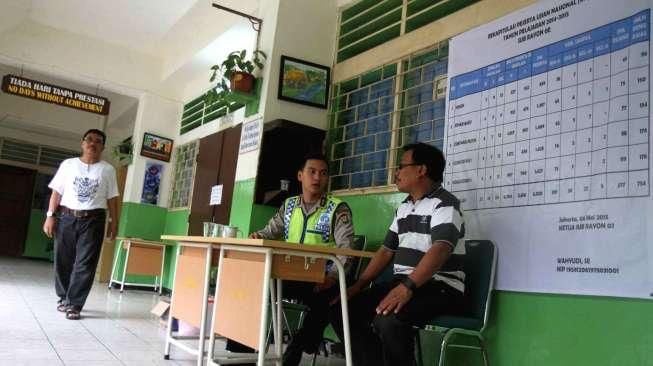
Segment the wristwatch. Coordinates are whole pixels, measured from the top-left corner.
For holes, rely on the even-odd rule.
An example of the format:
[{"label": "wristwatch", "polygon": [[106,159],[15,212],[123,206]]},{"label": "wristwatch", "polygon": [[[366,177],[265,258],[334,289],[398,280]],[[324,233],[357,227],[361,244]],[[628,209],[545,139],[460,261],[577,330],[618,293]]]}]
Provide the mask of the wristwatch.
[{"label": "wristwatch", "polygon": [[46,217],[52,217],[54,216],[54,212],[52,211],[47,211],[46,213]]},{"label": "wristwatch", "polygon": [[406,287],[412,291],[414,291],[417,289],[417,285],[416,284],[410,277],[407,276],[401,280],[401,284],[402,284]]}]

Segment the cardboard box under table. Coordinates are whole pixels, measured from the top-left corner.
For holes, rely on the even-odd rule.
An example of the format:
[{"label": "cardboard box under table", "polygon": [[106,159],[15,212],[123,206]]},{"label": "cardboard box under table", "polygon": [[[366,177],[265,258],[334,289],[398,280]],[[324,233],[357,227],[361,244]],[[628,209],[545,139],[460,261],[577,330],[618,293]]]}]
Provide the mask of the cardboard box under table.
[{"label": "cardboard box under table", "polygon": [[[371,257],[374,253],[312,245],[303,245],[269,240],[255,239],[220,238],[173,236],[162,236],[162,239],[178,241],[179,245],[168,330],[164,355],[168,358],[171,344],[197,356],[198,365],[203,364],[204,355],[205,327],[207,308],[209,273],[214,250],[219,250],[218,271],[208,347],[208,363],[212,365],[239,362],[255,362],[262,366],[264,360],[273,361],[280,366],[282,353],[281,342],[275,342],[274,352],[268,356],[262,352],[251,354],[222,353],[214,360],[214,342],[216,334],[232,339],[258,350],[266,349],[267,315],[271,314],[275,340],[281,339],[281,301],[282,294],[281,279],[320,283],[324,280],[326,260],[333,260],[338,269],[341,293],[346,291],[344,268],[335,255]],[[173,316],[201,328],[197,348],[191,348],[172,335],[170,327]],[[347,364],[351,365],[348,323],[347,300],[342,301],[345,333],[345,349]],[[268,303],[275,306],[274,311],[268,312]]]},{"label": "cardboard box under table", "polygon": [[[152,287],[161,293],[165,259],[165,250],[166,246],[173,245],[161,242],[132,238],[119,237],[115,239],[120,246],[117,254],[114,259],[108,286],[111,290],[113,282],[119,284],[121,293],[126,285],[134,285],[139,286]],[[154,276],[154,284],[132,283],[126,283],[126,277],[127,274]],[[124,264],[120,280],[114,279],[116,274],[118,261],[122,250],[126,251]]]}]

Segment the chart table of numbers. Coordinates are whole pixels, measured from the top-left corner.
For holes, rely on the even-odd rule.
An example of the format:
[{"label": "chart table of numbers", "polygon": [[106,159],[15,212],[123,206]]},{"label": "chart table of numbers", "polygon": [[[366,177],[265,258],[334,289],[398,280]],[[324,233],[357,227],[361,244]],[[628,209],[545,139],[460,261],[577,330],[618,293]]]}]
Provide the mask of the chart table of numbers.
[{"label": "chart table of numbers", "polygon": [[649,196],[650,70],[649,34],[650,10],[644,10],[627,17],[534,49],[522,50],[513,56],[452,77],[450,81],[447,117],[445,187],[459,197],[466,210],[553,204],[617,198]]}]

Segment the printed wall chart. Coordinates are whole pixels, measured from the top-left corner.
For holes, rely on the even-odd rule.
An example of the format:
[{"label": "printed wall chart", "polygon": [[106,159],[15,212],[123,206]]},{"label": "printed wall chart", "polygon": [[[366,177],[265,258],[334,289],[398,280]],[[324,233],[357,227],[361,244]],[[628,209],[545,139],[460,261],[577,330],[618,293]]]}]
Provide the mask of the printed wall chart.
[{"label": "printed wall chart", "polygon": [[462,200],[469,237],[492,239],[499,246],[498,289],[509,290],[653,298],[653,211],[650,182],[650,1],[627,1],[616,6],[614,1],[575,0],[571,1],[544,1],[453,38],[450,43],[448,104],[445,148],[447,157],[445,187]]}]

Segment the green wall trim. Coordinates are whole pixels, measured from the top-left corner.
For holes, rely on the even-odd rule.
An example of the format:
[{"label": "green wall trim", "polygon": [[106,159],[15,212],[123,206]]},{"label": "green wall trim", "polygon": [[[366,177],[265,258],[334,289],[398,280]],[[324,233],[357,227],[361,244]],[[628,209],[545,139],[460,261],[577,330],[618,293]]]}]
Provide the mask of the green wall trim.
[{"label": "green wall trim", "polygon": [[252,211],[252,216],[250,228],[250,231],[256,231],[261,229],[265,227],[270,219],[273,217],[278,210],[278,207],[263,205],[254,204]]},{"label": "green wall trim", "polygon": [[491,364],[503,365],[653,365],[653,303],[649,300],[571,295],[544,294],[496,291],[493,298],[489,326],[486,332]]},{"label": "green wall trim", "polygon": [[[485,333],[491,364],[504,366],[543,365],[569,366],[586,365],[653,365],[653,316],[653,302],[646,300],[566,295],[523,293],[503,291],[495,291],[493,298],[489,323]],[[378,245],[382,242],[393,217],[396,208],[406,195],[399,192],[377,194],[340,196],[352,208],[355,232],[366,235],[370,243]],[[246,233],[262,228],[278,208],[253,204],[255,180],[250,179],[235,183],[230,221],[230,225],[236,225]],[[167,212],[162,228],[166,234],[186,234],[189,210]],[[434,364],[438,354],[441,334],[431,331],[421,331],[424,364]],[[452,349],[447,354],[447,363],[458,365],[483,365],[477,352]],[[169,247],[167,254],[164,287],[171,289],[175,247]],[[473,346],[474,339],[459,339]],[[140,224],[145,225],[150,221],[158,221],[140,219]],[[148,210],[134,208],[132,213]]]},{"label": "green wall trim", "polygon": [[[406,194],[398,192],[390,192],[390,193],[359,195],[338,196],[351,207],[355,233],[358,235],[365,235],[369,243],[378,244],[382,243],[394,216],[396,209],[405,198]],[[373,213],[374,219],[370,221],[371,213]]]},{"label": "green wall trim", "polygon": [[[183,235],[187,233],[188,218],[189,210],[181,210],[169,211],[165,208],[151,205],[129,202],[124,202],[122,208],[118,236],[139,238],[156,241],[159,241],[162,234]],[[164,266],[163,283],[163,287],[170,288],[172,283],[172,273],[174,273],[174,269],[176,246],[166,248],[166,257]],[[153,276],[133,275],[126,275],[126,281],[132,283],[141,283],[145,285],[153,284],[154,280]],[[114,279],[121,278],[125,260],[125,252],[121,249],[114,275]],[[120,246],[116,245],[114,249],[114,259],[117,254]],[[119,245],[119,240],[115,242]]]},{"label": "green wall trim", "polygon": [[[554,365],[558,366],[599,365],[653,365],[653,301],[637,299],[495,291],[493,296],[490,319],[485,333],[491,365],[512,366],[535,366]],[[399,192],[390,193],[344,196],[340,197],[351,206],[356,234],[365,234],[371,244],[381,244],[399,204],[407,196]],[[439,352],[440,334],[426,330],[422,335],[423,356],[426,365],[434,365]],[[470,350],[451,349],[447,354],[448,365],[483,365],[478,353]],[[459,341],[474,345],[474,340],[464,338]]]},{"label": "green wall trim", "polygon": [[53,259],[53,247],[54,241],[46,236],[43,232],[42,228],[45,220],[45,210],[37,209],[31,209],[30,218],[24,248],[23,257],[46,259],[52,261]]},{"label": "green wall trim", "polygon": [[255,188],[255,178],[235,182],[234,188],[229,222],[231,226],[236,226],[245,233],[249,233],[252,221],[252,217]]},{"label": "green wall trim", "polygon": [[[168,211],[165,224],[164,234],[169,235],[187,235],[188,231],[188,220],[190,212],[188,208],[183,210]],[[163,286],[165,288],[172,289],[173,277],[175,269],[177,248],[176,246],[167,247],[166,252],[165,269],[164,273]]]},{"label": "green wall trim", "polygon": [[150,240],[160,240],[160,236],[164,231],[167,209],[159,206],[144,204],[129,202],[123,202],[119,226],[119,236],[140,238]]}]

